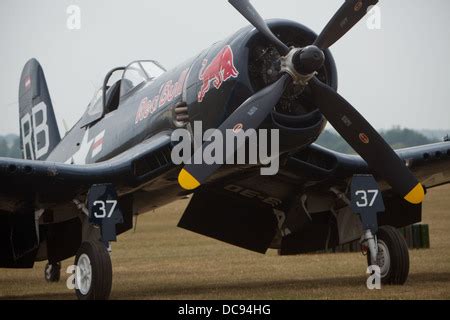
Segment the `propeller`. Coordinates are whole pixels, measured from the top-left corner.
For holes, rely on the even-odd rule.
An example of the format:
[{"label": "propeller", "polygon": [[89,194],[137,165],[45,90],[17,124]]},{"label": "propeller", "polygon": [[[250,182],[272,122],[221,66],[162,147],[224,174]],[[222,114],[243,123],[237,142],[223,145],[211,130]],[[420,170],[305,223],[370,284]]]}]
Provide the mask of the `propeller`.
[{"label": "propeller", "polygon": [[289,48],[279,39],[275,36],[269,28],[266,23],[256,10],[252,5],[249,0],[229,0],[229,3],[256,28],[259,32],[265,36],[267,40],[274,44],[277,48],[282,56],[285,56],[289,52]]},{"label": "propeller", "polygon": [[[292,79],[285,73],[281,78],[271,85],[263,89],[252,96],[248,99],[225,120],[218,129],[224,137],[227,129],[231,129],[236,132],[250,128],[257,128],[264,120],[278,102],[284,92],[285,88]],[[194,164],[192,159],[196,159],[197,153],[201,153],[213,141],[208,141],[204,143],[202,148],[197,149],[191,159],[191,163],[186,165],[181,171],[178,178],[180,185],[185,189],[192,190],[198,187],[205,182],[208,177],[222,166],[216,163],[206,165],[200,164]],[[243,140],[237,139],[238,143],[235,146],[235,151],[240,148],[239,142],[246,142]]]},{"label": "propeller", "polygon": [[340,8],[325,27],[314,43],[314,45],[323,50],[330,47],[343,36],[366,15],[368,8],[378,3],[378,0],[346,0],[344,4]]},{"label": "propeller", "polygon": [[333,126],[336,130],[349,144],[367,163],[374,171],[384,177],[394,190],[410,203],[417,204],[421,203],[424,197],[424,190],[422,186],[416,178],[394,151],[380,135],[354,107],[330,87],[314,77],[310,82],[310,87],[312,91],[314,102],[324,116]]},{"label": "propeller", "polygon": [[[278,81],[256,93],[246,101],[227,118],[218,129],[224,134],[227,129],[240,128],[257,128],[271,112],[278,102],[288,84],[292,81],[297,85],[309,86],[316,106],[339,133],[367,163],[372,169],[389,183],[395,192],[399,194],[407,201],[414,204],[422,203],[424,196],[424,189],[412,173],[394,151],[354,107],[330,87],[317,79],[315,75],[325,62],[324,50],[328,48],[345,35],[356,23],[362,19],[371,5],[375,5],[379,0],[346,0],[317,38],[313,44],[304,48],[296,48],[290,49],[273,34],[265,22],[248,0],[229,0],[230,4],[234,6],[245,18],[279,50],[282,56],[281,65],[282,75]],[[190,163],[182,169],[179,175],[179,183],[184,189],[193,190],[205,182],[221,165],[196,164]],[[205,142],[204,147],[212,143]],[[202,152],[203,147],[195,152]]]}]

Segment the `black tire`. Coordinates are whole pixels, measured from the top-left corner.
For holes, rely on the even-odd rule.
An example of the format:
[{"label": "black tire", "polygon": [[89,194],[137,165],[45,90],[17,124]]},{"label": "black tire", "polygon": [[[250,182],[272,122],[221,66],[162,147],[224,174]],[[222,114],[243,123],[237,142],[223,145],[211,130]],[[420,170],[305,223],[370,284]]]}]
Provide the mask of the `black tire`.
[{"label": "black tire", "polygon": [[90,242],[83,242],[78,250],[75,261],[77,267],[81,256],[83,256],[82,261],[86,261],[86,256],[88,257],[91,268],[91,281],[89,286],[82,288],[78,288],[78,284],[76,279],[76,294],[79,300],[107,300],[110,295],[112,284],[112,265],[109,253],[104,245],[100,242],[88,241]]},{"label": "black tire", "polygon": [[379,228],[377,236],[379,251],[379,255],[383,253],[384,248],[387,248],[387,253],[389,260],[389,264],[385,266],[370,262],[372,261],[369,253],[367,256],[369,266],[375,264],[380,266],[381,270],[381,280],[382,284],[403,285],[407,280],[409,272],[409,253],[407,244],[404,238],[398,230],[391,226],[384,226]]},{"label": "black tire", "polygon": [[47,263],[44,269],[44,277],[46,281],[46,282],[53,283],[59,282],[60,278],[61,263],[59,262],[57,263],[51,264]]}]

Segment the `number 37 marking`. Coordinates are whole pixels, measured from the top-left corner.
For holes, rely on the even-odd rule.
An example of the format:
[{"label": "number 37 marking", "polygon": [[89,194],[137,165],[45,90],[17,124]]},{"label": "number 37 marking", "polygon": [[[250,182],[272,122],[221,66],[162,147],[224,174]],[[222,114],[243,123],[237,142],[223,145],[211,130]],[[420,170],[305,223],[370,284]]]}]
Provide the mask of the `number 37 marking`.
[{"label": "number 37 marking", "polygon": [[[99,209],[94,211],[94,217],[100,219],[107,218],[105,217],[110,218],[112,215],[117,205],[117,200],[108,200],[104,201],[98,200],[100,201],[94,201],[93,206],[98,208]],[[107,203],[108,204],[112,205],[108,213],[107,212],[106,207]]]},{"label": "number 37 marking", "polygon": [[359,190],[355,192],[355,195],[359,197],[359,201],[356,202],[356,204],[359,208],[366,207],[372,207],[378,195],[379,191],[380,190]]}]

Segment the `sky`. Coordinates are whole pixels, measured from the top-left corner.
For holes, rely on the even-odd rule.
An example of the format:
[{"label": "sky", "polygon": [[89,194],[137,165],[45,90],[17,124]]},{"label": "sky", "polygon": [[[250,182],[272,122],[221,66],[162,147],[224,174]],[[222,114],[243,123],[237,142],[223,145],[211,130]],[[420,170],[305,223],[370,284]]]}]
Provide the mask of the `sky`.
[{"label": "sky", "polygon": [[[63,119],[70,128],[80,117],[108,71],[114,67],[121,66],[138,59],[155,59],[169,69],[248,24],[226,0],[175,0],[169,1],[137,0],[0,0],[0,90],[0,135],[19,132],[18,107],[18,86],[22,69],[27,60],[36,57],[43,66],[60,129],[63,134]],[[378,129],[388,129],[395,125],[417,129],[450,129],[450,0],[381,0],[379,5],[380,13],[380,29],[368,29],[367,18],[363,20],[335,45],[331,49],[336,62],[339,75],[339,92],[349,101]],[[299,21],[319,33],[344,0],[251,0],[253,4],[264,18],[283,18]],[[80,29],[70,30],[66,24],[71,15],[66,11],[71,4],[80,7]]]}]

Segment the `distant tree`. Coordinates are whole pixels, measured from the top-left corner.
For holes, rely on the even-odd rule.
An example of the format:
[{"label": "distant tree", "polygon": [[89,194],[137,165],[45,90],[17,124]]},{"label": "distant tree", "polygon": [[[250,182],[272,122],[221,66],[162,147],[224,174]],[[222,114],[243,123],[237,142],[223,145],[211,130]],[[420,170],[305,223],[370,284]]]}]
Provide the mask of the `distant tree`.
[{"label": "distant tree", "polygon": [[4,136],[0,136],[0,157],[21,158],[20,141],[20,140],[19,136],[15,135],[9,135],[5,137]]},{"label": "distant tree", "polygon": [[342,152],[340,153],[354,154],[355,152],[345,140],[340,136],[335,133],[328,130],[327,130],[322,133],[322,134],[317,141],[317,144],[335,151]]},{"label": "distant tree", "polygon": [[9,153],[9,148],[6,139],[4,137],[0,136],[0,157],[7,157]]},{"label": "distant tree", "polygon": [[437,140],[427,138],[427,137],[420,133],[416,131],[410,129],[395,127],[385,132],[381,132],[382,135],[389,144],[395,148],[404,148],[411,147],[437,142]]},{"label": "distant tree", "polygon": [[16,158],[18,159],[22,158],[22,155],[20,147],[20,139],[17,135],[12,141],[10,145],[9,150],[8,157],[12,158]]}]

